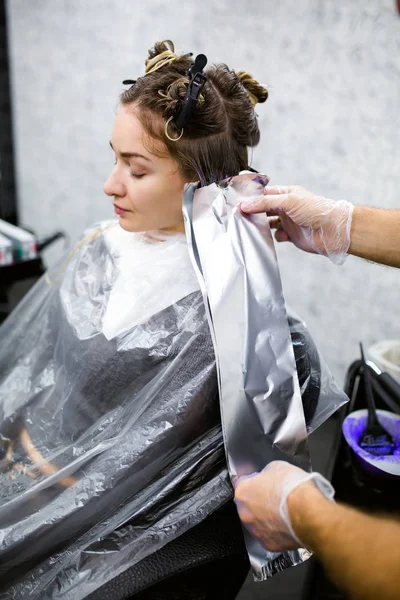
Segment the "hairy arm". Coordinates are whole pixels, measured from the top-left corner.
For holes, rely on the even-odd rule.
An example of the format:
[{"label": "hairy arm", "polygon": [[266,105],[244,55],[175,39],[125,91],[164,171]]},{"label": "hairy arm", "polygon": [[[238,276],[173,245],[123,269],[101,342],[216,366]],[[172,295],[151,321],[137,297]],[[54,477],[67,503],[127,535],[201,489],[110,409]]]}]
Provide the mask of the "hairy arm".
[{"label": "hairy arm", "polygon": [[349,254],[379,263],[400,268],[400,209],[380,209],[361,206],[354,207],[351,229]]},{"label": "hairy arm", "polygon": [[388,518],[371,516],[349,507],[331,502],[322,496],[312,483],[306,483],[293,491],[288,498],[288,507],[293,528],[296,534],[308,548],[314,551],[333,581],[354,600],[398,600],[400,596],[400,523]]}]

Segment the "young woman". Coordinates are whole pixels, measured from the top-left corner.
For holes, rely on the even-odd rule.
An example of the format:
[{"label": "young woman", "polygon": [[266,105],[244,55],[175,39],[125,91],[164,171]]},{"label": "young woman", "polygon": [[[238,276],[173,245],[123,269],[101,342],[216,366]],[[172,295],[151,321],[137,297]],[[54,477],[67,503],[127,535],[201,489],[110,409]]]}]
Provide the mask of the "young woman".
[{"label": "young woman", "polygon": [[207,78],[198,103],[191,117],[181,131],[176,130],[173,118],[183,106],[189,81],[188,71],[194,60],[189,53],[179,57],[175,54],[172,42],[163,42],[155,45],[146,62],[146,74],[121,95],[120,108],[116,117],[111,142],[116,158],[116,165],[104,187],[106,194],[114,198],[114,205],[122,228],[133,232],[153,230],[170,231],[183,231],[182,206],[183,187],[186,182],[199,180],[203,186],[237,174],[248,167],[248,148],[255,146],[259,142],[260,134],[254,107],[257,102],[265,102],[268,96],[267,90],[255,81],[248,73],[230,71],[226,65],[210,66],[205,72]]},{"label": "young woman", "polygon": [[[0,475],[0,557],[0,580],[20,598],[32,583],[38,598],[51,597],[53,589],[63,589],[79,581],[74,599],[84,595],[196,524],[233,496],[227,477],[220,421],[215,359],[201,295],[188,255],[183,228],[182,197],[185,183],[199,180],[204,186],[248,169],[248,149],[258,144],[260,136],[254,105],[267,99],[268,92],[247,73],[231,71],[226,65],[211,66],[203,71],[206,77],[196,106],[183,128],[176,127],[176,118],[185,102],[193,60],[190,54],[176,55],[172,42],[160,42],[150,51],[145,74],[122,94],[110,141],[116,163],[104,187],[118,216],[118,222],[102,224],[88,233],[59,271],[44,278],[0,329],[0,431],[2,443]],[[307,420],[311,419],[318,396],[318,360],[313,343],[293,331],[293,339]],[[118,551],[96,552],[100,546]]]}]

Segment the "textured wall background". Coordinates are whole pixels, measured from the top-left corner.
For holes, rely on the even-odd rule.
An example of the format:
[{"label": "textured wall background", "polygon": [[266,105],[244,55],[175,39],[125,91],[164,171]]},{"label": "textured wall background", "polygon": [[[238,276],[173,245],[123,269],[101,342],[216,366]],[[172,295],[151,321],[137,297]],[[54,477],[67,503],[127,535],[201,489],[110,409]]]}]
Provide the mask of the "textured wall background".
[{"label": "textured wall background", "polygon": [[[122,79],[141,75],[147,50],[157,39],[172,38],[178,50],[204,52],[212,62],[225,61],[233,68],[249,70],[271,89],[268,102],[258,108],[263,138],[254,154],[253,166],[270,175],[274,184],[298,183],[324,195],[382,207],[400,207],[400,19],[391,0],[267,0],[171,1],[149,0],[143,3],[121,0],[8,0],[10,28],[18,183],[22,222],[42,233],[62,227],[73,237],[94,220],[112,216],[111,203],[102,193],[102,184],[114,160],[108,142]],[[342,268],[333,266],[326,259],[304,254],[285,244],[277,249],[287,300],[306,320],[340,384],[347,366],[358,354],[357,342],[361,339],[367,344],[379,339],[399,336],[398,320],[400,272],[350,258]]]}]

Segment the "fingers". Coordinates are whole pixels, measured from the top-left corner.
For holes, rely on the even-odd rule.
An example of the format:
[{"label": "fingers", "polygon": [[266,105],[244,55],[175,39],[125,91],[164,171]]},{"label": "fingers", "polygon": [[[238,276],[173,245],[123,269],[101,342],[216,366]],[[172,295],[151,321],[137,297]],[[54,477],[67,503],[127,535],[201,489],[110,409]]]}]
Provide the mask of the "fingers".
[{"label": "fingers", "polygon": [[285,186],[275,185],[277,186],[266,187],[264,191],[264,197],[249,202],[243,201],[239,207],[246,213],[258,213],[265,212],[270,215],[278,215],[284,203],[287,202],[289,194],[293,193],[300,186]]},{"label": "fingers", "polygon": [[275,240],[278,242],[286,242],[291,241],[289,236],[286,231],[282,230],[283,229],[278,229],[275,233]]},{"label": "fingers", "polygon": [[274,216],[268,218],[269,225],[271,229],[281,229],[282,225],[281,220],[279,217],[280,216]]},{"label": "fingers", "polygon": [[280,218],[281,217],[277,217],[273,216],[275,217],[269,217],[268,220],[271,229],[274,229],[278,230],[276,231],[274,236],[277,242],[284,242],[291,241],[289,236],[287,232],[282,228],[282,222]]},{"label": "fingers", "polygon": [[253,478],[257,476],[258,475],[257,471],[252,473],[247,475],[242,475],[240,476],[236,474],[231,476],[231,481],[234,488],[236,489],[238,485],[244,483],[242,482]]},{"label": "fingers", "polygon": [[269,187],[267,186],[264,191],[264,195],[280,195],[284,194],[286,195],[294,191],[294,190],[296,186],[283,186],[277,185],[275,186],[271,186]]},{"label": "fingers", "polygon": [[268,195],[266,194],[262,197],[247,203],[243,201],[240,206],[241,210],[246,213],[260,213],[265,212],[268,214],[279,214],[279,210],[281,210],[284,203],[288,200],[289,196],[288,194],[276,195]]},{"label": "fingers", "polygon": [[289,236],[287,232],[283,229],[282,228],[282,223],[280,217],[273,216],[268,218],[268,221],[271,229],[275,229],[278,231],[276,231],[274,236],[276,241],[279,242],[286,242],[291,241]]},{"label": "fingers", "polygon": [[275,217],[270,217],[268,218],[269,224],[271,229],[278,229],[275,233],[275,237],[276,241],[280,242],[284,242],[291,241],[289,236],[286,231],[282,229],[282,223],[280,218],[273,216]]}]

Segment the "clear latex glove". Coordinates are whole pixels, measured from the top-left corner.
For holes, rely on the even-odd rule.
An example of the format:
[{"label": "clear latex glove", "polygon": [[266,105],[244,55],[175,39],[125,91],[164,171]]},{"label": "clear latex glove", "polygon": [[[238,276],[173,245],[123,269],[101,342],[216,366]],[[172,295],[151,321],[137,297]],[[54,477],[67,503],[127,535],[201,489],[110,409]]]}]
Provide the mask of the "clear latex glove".
[{"label": "clear latex glove", "polygon": [[305,251],[325,255],[336,264],[341,264],[345,261],[350,244],[350,232],[354,206],[349,202],[343,200],[335,201],[316,195],[300,186],[274,186],[266,189],[263,197],[249,203],[241,202],[241,208],[244,213],[253,213],[266,212],[268,216],[273,217],[270,221],[271,228],[278,228],[275,237],[277,241],[291,241],[299,248]]},{"label": "clear latex glove", "polygon": [[239,478],[235,483],[235,500],[240,518],[248,530],[257,538],[264,547],[273,552],[296,549],[305,545],[297,537],[292,527],[287,503],[289,495],[300,485],[314,485],[327,499],[332,500],[334,496],[334,489],[328,480],[318,473],[308,473],[297,467],[283,461],[273,461],[259,473]]}]

